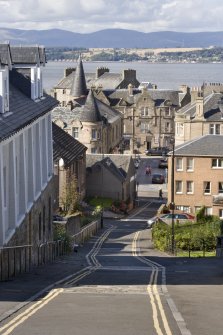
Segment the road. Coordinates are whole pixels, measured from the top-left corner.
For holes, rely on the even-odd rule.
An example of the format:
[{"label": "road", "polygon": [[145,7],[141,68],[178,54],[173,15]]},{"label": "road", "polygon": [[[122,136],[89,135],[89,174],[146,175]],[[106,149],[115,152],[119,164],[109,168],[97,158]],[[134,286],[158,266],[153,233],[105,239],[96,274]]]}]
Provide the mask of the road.
[{"label": "road", "polygon": [[0,334],[27,335],[31,334],[46,335],[72,334],[85,335],[180,335],[222,335],[223,323],[221,315],[223,307],[223,295],[222,288],[223,280],[222,259],[191,259],[171,257],[164,253],[154,250],[151,239],[151,230],[147,228],[146,219],[154,214],[160,204],[149,201],[127,218],[119,220],[105,220],[105,226],[100,235],[93,237],[86,245],[86,258],[79,270],[69,279],[42,295],[41,299],[34,300],[2,322],[0,326]]},{"label": "road", "polygon": [[[157,198],[159,197],[159,189],[161,188],[163,191],[163,195],[166,199],[167,195],[167,183],[161,184],[152,184],[151,180],[152,178],[152,174],[154,173],[158,173],[163,174],[166,178],[167,174],[167,169],[160,169],[159,166],[159,162],[162,157],[146,157],[146,156],[141,158],[139,166],[137,170],[136,180],[139,184],[138,189],[138,196],[142,198],[150,197]],[[151,167],[152,172],[151,176],[147,175],[146,176],[145,170],[146,172],[146,167],[150,165]]]}]

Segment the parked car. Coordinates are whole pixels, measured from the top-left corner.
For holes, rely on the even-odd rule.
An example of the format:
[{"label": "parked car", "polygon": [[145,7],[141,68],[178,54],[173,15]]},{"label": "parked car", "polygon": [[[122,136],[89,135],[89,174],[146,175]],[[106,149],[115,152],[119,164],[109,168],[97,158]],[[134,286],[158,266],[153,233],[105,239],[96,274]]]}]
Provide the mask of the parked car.
[{"label": "parked car", "polygon": [[165,215],[166,214],[161,214],[163,215],[158,215],[153,217],[148,220],[147,221],[148,227],[150,228],[156,223],[163,218],[161,217]]},{"label": "parked car", "polygon": [[[158,215],[153,217],[148,220],[147,221],[148,227],[150,228],[156,223],[159,221],[163,222],[167,224],[171,224],[172,222],[172,213],[167,213],[169,214],[164,214]],[[179,223],[183,223],[189,221],[195,221],[195,217],[191,214],[185,213],[174,213],[174,220],[178,220]]]},{"label": "parked car", "polygon": [[62,216],[57,214],[54,214],[53,217],[53,221],[67,221],[65,220],[67,219]]},{"label": "parked car", "polygon": [[155,148],[152,148],[148,150],[145,151],[146,155],[159,156],[166,156],[169,151],[169,149],[165,147],[159,147]]},{"label": "parked car", "polygon": [[164,175],[156,173],[152,175],[152,183],[155,184],[163,184],[165,182],[165,178]]},{"label": "parked car", "polygon": [[159,162],[159,168],[168,168],[168,162],[167,158],[165,159],[161,159]]},{"label": "parked car", "polygon": [[173,213],[175,214],[170,213],[162,216],[161,219],[162,221],[168,224],[171,224],[172,222],[172,217],[173,217],[175,222],[183,223],[189,221],[193,221],[196,219],[191,214],[183,213]]}]

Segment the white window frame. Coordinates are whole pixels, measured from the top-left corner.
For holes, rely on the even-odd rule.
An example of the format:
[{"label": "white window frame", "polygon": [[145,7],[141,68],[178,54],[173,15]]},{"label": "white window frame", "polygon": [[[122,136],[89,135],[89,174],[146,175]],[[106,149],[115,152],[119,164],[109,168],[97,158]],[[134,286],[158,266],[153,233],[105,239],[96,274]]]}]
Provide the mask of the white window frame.
[{"label": "white window frame", "polygon": [[72,130],[72,136],[76,139],[80,138],[79,137],[79,127],[73,127]]},{"label": "white window frame", "polygon": [[[186,168],[188,172],[193,171],[194,171],[194,158],[188,157],[187,157],[186,161],[187,167]],[[189,163],[192,162],[192,164]]]},{"label": "white window frame", "polygon": [[[212,168],[215,169],[223,169],[223,158],[216,158],[212,159]],[[215,161],[216,163],[216,164],[214,163]]]},{"label": "white window frame", "polygon": [[216,135],[220,135],[221,133],[221,129],[220,124],[210,124],[209,127],[209,134]]},{"label": "white window frame", "polygon": [[[204,181],[203,184],[203,194],[206,195],[210,195],[211,193],[211,182],[209,181]],[[209,183],[210,184],[209,188],[207,188],[207,184],[205,187],[205,183]],[[208,192],[204,191],[207,189],[210,191]]]},{"label": "white window frame", "polygon": [[184,124],[181,122],[177,122],[176,125],[176,130],[175,128],[176,132],[176,136],[181,137],[185,136],[184,135]]},{"label": "white window frame", "polygon": [[147,133],[149,130],[149,123],[147,122],[143,122],[142,120],[140,127],[140,132],[143,133]]},{"label": "white window frame", "polygon": [[194,192],[194,182],[192,181],[187,181],[186,184],[186,193],[189,194],[193,194]]},{"label": "white window frame", "polygon": [[182,194],[183,192],[183,182],[180,180],[176,180],[175,183],[175,190],[176,194]]},{"label": "white window frame", "polygon": [[223,219],[223,209],[219,209],[219,215],[220,219]]},{"label": "white window frame", "polygon": [[[181,157],[176,157],[176,171],[183,171],[183,158]],[[181,164],[178,163],[182,162],[181,163]]]}]

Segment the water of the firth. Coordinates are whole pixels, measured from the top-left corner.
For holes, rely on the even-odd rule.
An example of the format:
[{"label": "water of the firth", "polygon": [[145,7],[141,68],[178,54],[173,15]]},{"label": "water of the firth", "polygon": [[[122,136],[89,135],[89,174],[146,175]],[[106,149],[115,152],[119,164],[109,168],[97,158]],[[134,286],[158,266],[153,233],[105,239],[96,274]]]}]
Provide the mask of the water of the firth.
[{"label": "water of the firth", "polygon": [[[140,82],[147,81],[157,85],[159,89],[178,89],[180,85],[185,84],[191,87],[197,86],[201,86],[203,82],[212,83],[223,83],[223,63],[214,63],[202,64],[196,63],[176,64],[150,63],[130,62],[132,63],[110,62],[83,62],[85,73],[95,73],[97,67],[108,67],[112,73],[121,73],[122,70],[127,69],[136,69],[137,78]],[[62,79],[65,67],[76,67],[76,62],[73,63],[69,62],[48,62],[43,71],[44,90],[48,91]]]}]

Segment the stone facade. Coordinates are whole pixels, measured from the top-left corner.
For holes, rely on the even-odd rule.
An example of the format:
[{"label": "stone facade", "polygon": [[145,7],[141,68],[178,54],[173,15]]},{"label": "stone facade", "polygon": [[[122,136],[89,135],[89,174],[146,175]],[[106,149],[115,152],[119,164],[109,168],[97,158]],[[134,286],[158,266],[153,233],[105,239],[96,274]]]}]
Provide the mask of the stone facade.
[{"label": "stone facade", "polygon": [[207,84],[200,88],[191,88],[191,102],[182,108],[177,111],[175,115],[175,135],[176,145],[182,144],[195,138],[209,134],[214,134],[219,135],[223,134],[223,85],[219,84]]}]

